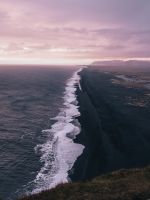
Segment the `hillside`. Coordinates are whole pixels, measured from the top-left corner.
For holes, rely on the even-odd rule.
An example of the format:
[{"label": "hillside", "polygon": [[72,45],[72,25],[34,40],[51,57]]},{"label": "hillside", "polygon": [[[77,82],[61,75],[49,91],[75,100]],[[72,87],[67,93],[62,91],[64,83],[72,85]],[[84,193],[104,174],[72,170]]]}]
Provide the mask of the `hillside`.
[{"label": "hillside", "polygon": [[60,185],[53,189],[48,191],[44,191],[39,194],[34,195],[29,197],[25,197],[18,200],[86,200],[122,200],[148,200],[150,197],[150,167],[145,167],[147,168],[139,169],[121,170],[105,175],[96,178],[91,181],[87,182],[73,183],[64,184]]}]

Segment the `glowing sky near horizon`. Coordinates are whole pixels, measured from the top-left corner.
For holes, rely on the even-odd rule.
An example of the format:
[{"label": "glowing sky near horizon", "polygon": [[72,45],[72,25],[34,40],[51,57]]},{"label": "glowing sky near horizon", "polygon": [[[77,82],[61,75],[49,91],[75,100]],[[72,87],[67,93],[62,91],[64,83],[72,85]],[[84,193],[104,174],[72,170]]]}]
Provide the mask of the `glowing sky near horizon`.
[{"label": "glowing sky near horizon", "polygon": [[124,58],[150,58],[150,0],[70,0],[0,0],[0,63],[25,62],[34,62],[57,63],[83,63],[90,62],[95,60],[113,58],[113,59]]}]

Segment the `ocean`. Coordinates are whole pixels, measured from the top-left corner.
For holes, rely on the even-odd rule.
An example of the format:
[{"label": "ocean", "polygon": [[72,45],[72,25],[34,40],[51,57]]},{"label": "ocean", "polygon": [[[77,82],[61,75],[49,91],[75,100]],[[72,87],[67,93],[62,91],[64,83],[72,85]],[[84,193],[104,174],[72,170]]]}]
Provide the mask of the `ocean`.
[{"label": "ocean", "polygon": [[2,67],[0,70],[0,198],[7,200],[13,200],[20,196],[31,194],[54,187],[60,183],[68,182],[68,172],[72,167],[78,156],[82,154],[84,146],[74,143],[73,140],[76,135],[80,133],[80,125],[77,118],[80,114],[78,110],[78,104],[75,92],[80,79],[78,72],[79,69],[71,67],[35,67],[37,66],[31,67],[20,66],[9,68]]}]

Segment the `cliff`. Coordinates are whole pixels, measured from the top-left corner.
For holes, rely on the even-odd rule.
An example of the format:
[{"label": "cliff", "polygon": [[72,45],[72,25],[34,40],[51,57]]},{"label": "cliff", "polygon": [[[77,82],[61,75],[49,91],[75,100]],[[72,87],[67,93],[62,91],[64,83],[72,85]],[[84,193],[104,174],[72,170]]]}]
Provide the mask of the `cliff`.
[{"label": "cliff", "polygon": [[91,181],[86,182],[74,183],[63,184],[56,187],[56,188],[46,191],[44,191],[39,194],[34,195],[27,197],[25,197],[18,200],[86,200],[140,200],[148,200],[150,197],[150,167],[146,167],[148,168],[140,169],[122,170],[118,171],[105,175],[96,178]]}]

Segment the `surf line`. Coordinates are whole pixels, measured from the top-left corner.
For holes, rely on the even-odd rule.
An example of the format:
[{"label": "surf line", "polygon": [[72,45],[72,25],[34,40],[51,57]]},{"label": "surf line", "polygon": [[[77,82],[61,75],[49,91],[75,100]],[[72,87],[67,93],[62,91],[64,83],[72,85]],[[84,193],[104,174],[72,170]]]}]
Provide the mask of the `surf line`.
[{"label": "surf line", "polygon": [[74,72],[73,76],[67,81],[63,98],[64,100],[63,106],[60,108],[60,112],[53,120],[57,121],[51,126],[51,129],[43,130],[42,133],[47,135],[47,139],[46,143],[35,146],[35,150],[40,152],[41,156],[40,160],[43,165],[36,177],[34,181],[34,188],[32,193],[36,193],[44,190],[53,188],[59,184],[69,182],[68,173],[72,168],[75,162],[79,156],[83,153],[84,147],[83,145],[75,143],[74,142],[75,137],[80,133],[81,129],[80,125],[77,119],[80,115],[76,93],[78,86],[81,91],[80,78],[79,72],[81,72],[82,68],[75,72]]}]

